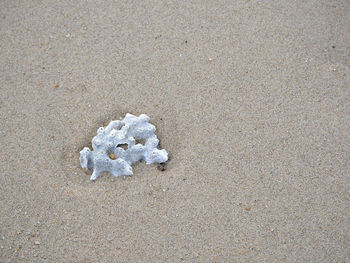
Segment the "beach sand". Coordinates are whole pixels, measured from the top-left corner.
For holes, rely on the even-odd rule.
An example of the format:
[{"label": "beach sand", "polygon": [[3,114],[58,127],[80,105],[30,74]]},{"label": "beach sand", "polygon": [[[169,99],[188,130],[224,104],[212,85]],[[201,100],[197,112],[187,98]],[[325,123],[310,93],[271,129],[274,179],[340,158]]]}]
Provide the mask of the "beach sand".
[{"label": "beach sand", "polygon": [[[350,6],[348,1],[120,1],[31,1],[7,0],[0,3],[0,152],[0,195],[1,217],[0,240],[0,262],[350,262]],[[80,168],[79,151],[90,143],[98,128],[129,113],[138,114],[146,113],[156,127],[161,146],[169,152],[171,158],[163,172],[155,165],[135,164],[133,176],[116,178],[104,173],[96,182],[89,181],[89,173]]]}]

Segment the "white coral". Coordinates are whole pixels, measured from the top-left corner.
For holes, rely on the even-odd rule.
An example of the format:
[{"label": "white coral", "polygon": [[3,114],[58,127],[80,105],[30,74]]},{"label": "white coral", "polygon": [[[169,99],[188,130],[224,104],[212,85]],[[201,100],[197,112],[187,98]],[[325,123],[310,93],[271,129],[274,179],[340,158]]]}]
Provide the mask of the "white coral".
[{"label": "white coral", "polygon": [[[148,122],[150,118],[146,115],[142,114],[138,117],[128,113],[122,121],[117,120],[111,122],[106,128],[100,127],[97,131],[97,136],[93,137],[92,144],[93,152],[86,146],[80,153],[80,162],[83,169],[94,169],[90,180],[96,180],[101,172],[109,172],[116,176],[133,174],[131,165],[136,162],[141,160],[145,160],[147,164],[156,163],[162,163],[168,160],[168,153],[163,149],[161,150],[157,149],[159,141],[155,133],[156,127]],[[137,143],[137,140],[145,140],[145,144]],[[123,145],[127,145],[127,149],[122,148]]]}]

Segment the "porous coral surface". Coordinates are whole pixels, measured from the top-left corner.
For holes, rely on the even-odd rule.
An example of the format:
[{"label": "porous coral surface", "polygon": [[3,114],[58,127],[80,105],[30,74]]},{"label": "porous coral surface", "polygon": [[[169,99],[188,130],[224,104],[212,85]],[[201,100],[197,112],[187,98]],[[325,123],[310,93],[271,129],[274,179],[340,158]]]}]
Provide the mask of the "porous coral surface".
[{"label": "porous coral surface", "polygon": [[163,149],[157,149],[159,141],[155,133],[156,127],[149,123],[150,118],[146,115],[142,114],[138,117],[131,114],[127,113],[124,119],[110,122],[106,128],[100,127],[97,131],[97,135],[92,140],[92,151],[86,146],[80,153],[80,162],[83,169],[94,169],[90,180],[96,180],[101,172],[111,172],[114,176],[127,175],[132,175],[133,173],[131,165],[136,162],[141,160],[145,160],[146,164],[161,163],[168,161],[168,153]]}]

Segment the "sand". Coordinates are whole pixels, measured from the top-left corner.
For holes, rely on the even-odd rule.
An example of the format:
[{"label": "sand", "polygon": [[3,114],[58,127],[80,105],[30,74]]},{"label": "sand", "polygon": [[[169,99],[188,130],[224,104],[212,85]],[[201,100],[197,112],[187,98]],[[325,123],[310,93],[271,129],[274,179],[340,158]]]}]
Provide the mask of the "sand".
[{"label": "sand", "polygon": [[[0,240],[0,262],[350,262],[350,14],[349,1],[134,1],[31,1],[7,0],[0,3],[0,152],[0,195],[1,217]],[[89,182],[89,174],[79,167],[79,151],[89,144],[99,127],[128,113],[149,115],[164,148],[169,152],[171,159],[163,172],[156,165],[136,164],[133,176],[113,178],[110,174],[104,174],[95,182]]]}]

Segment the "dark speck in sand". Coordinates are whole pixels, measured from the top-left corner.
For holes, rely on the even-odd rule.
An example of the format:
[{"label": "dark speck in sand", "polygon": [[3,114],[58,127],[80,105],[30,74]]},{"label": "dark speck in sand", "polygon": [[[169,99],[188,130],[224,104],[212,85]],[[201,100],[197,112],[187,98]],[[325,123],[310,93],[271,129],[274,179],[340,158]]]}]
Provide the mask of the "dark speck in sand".
[{"label": "dark speck in sand", "polygon": [[161,163],[157,165],[157,169],[160,171],[165,171],[166,169],[166,163]]}]

